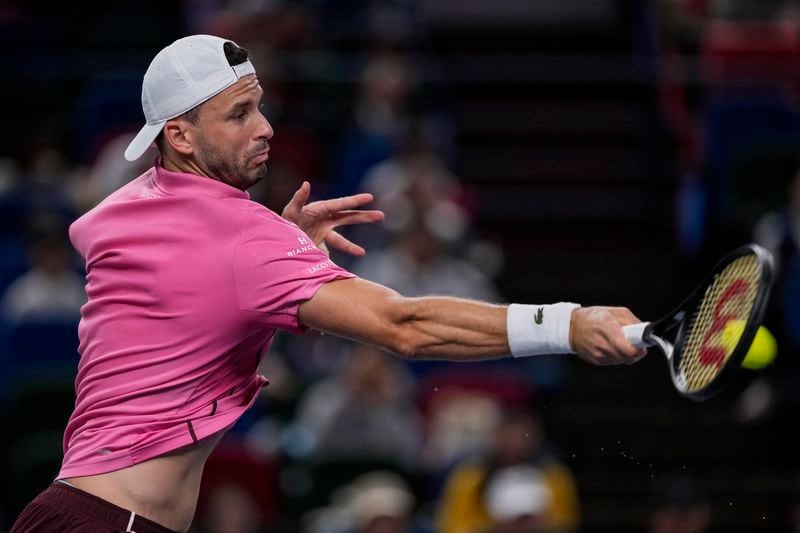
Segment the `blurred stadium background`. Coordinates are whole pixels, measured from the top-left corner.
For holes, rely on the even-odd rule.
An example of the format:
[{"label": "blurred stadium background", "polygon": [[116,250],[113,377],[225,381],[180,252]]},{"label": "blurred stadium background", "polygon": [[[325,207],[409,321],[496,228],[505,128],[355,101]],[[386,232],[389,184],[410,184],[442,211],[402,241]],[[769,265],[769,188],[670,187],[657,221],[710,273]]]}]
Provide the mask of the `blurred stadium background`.
[{"label": "blurred stadium background", "polygon": [[58,472],[63,428],[72,406],[83,269],[65,237],[67,224],[154,161],[127,165],[121,151],[143,120],[139,100],[142,74],[158,49],[189,33],[212,33],[235,40],[250,51],[265,92],[265,113],[274,125],[269,180],[250,191],[254,199],[278,211],[303,179],[310,179],[317,197],[371,190],[388,216],[384,229],[360,228],[352,235],[371,250],[365,260],[336,259],[356,272],[412,295],[433,292],[519,302],[569,301],[628,306],[645,319],[669,311],[720,255],[735,245],[757,239],[776,253],[781,272],[767,321],[780,343],[777,363],[759,374],[743,370],[735,385],[702,405],[683,400],[672,390],[665,363],[657,353],[631,368],[594,368],[566,356],[477,364],[407,363],[319,335],[281,336],[264,366],[272,383],[211,457],[193,532],[307,531],[312,532],[488,531],[607,532],[800,531],[800,484],[795,427],[800,375],[796,359],[800,340],[800,180],[796,179],[800,150],[800,5],[789,0],[459,0],[221,0],[82,2],[55,6],[52,2],[7,0],[0,5],[3,123],[0,133],[0,286],[3,316],[0,337],[0,530],[8,529],[19,511]]}]

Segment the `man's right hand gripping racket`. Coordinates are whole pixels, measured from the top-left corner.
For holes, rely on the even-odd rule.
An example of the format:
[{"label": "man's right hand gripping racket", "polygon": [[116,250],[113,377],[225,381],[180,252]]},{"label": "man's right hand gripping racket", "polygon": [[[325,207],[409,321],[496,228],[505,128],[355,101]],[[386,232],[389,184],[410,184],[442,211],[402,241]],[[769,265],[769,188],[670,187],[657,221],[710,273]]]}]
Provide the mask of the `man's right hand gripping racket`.
[{"label": "man's right hand gripping racket", "polygon": [[[708,399],[719,391],[732,377],[741,364],[763,319],[773,278],[773,262],[771,254],[760,246],[749,244],[736,249],[721,260],[704,280],[678,308],[658,321],[625,326],[623,330],[627,339],[638,347],[657,346],[666,355],[674,385],[681,395],[696,401]],[[730,331],[739,337],[731,339]]]}]

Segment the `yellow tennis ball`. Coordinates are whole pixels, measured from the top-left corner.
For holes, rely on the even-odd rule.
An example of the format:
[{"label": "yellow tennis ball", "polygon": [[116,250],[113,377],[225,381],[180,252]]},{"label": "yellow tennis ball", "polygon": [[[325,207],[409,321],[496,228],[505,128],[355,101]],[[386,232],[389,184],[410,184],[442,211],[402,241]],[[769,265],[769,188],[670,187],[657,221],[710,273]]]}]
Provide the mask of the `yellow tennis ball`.
[{"label": "yellow tennis ball", "polygon": [[[777,354],[777,343],[775,338],[767,328],[760,326],[756,333],[749,349],[742,363],[742,367],[754,370],[762,369],[773,362]],[[745,322],[740,320],[733,320],[728,323],[724,329],[722,335],[721,342],[725,349],[729,351],[734,349],[740,338],[744,330]]]},{"label": "yellow tennis ball", "polygon": [[737,345],[741,336],[742,336],[746,322],[741,320],[732,320],[728,322],[723,330],[720,342],[728,355]]}]

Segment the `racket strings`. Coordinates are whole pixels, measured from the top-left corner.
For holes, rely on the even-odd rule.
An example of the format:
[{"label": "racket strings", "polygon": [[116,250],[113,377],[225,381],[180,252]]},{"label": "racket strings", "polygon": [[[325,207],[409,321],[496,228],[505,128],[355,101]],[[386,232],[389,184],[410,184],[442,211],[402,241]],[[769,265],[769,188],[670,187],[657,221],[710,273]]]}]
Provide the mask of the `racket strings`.
[{"label": "racket strings", "polygon": [[733,321],[747,322],[752,312],[757,294],[759,281],[762,273],[760,264],[756,256],[751,254],[737,258],[729,264],[713,278],[698,306],[688,317],[685,339],[678,367],[681,377],[687,391],[692,392],[704,389],[719,375],[739,344],[739,338],[733,343],[724,338],[726,327]]}]

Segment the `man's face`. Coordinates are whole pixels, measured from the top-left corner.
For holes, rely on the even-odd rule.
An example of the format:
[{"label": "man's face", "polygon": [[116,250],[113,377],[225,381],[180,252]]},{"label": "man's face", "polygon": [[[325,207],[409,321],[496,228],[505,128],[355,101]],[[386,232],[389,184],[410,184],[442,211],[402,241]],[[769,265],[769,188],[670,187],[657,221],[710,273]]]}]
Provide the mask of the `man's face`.
[{"label": "man's face", "polygon": [[266,176],[266,165],[269,147],[268,141],[273,135],[272,127],[261,112],[259,106],[263,92],[255,75],[249,75],[243,77],[233,85],[207,101],[200,107],[196,123],[192,128],[195,148],[193,154],[200,169],[210,177],[217,179],[242,190],[249,188]]}]

